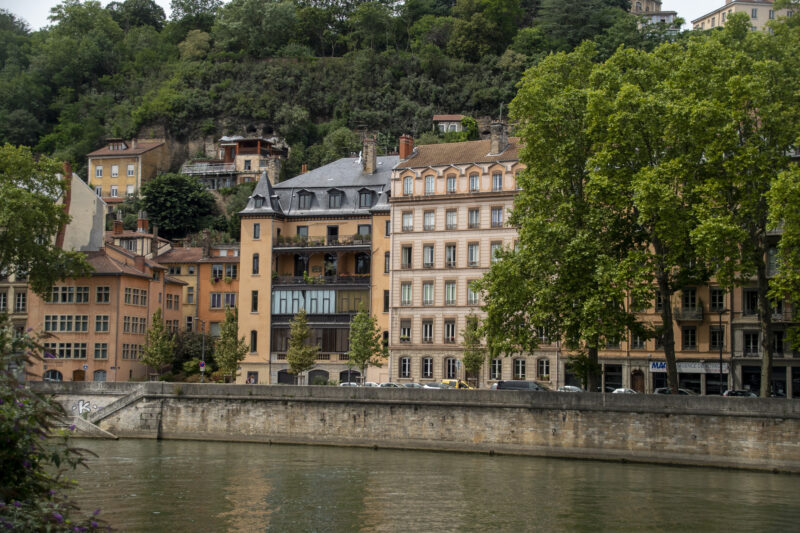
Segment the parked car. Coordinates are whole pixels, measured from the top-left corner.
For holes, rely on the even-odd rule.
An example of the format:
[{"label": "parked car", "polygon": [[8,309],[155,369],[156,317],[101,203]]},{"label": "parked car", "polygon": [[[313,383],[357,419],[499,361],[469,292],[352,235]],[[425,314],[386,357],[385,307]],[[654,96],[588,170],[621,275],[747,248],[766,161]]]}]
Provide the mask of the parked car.
[{"label": "parked car", "polygon": [[379,385],[378,383],[372,382],[364,382],[363,385],[365,387],[378,387]]},{"label": "parked car", "polygon": [[758,395],[753,392],[749,390],[727,390],[723,392],[723,396],[730,397],[758,397]]},{"label": "parked car", "polygon": [[339,386],[344,387],[358,387],[359,385],[358,383],[354,382],[341,382]]},{"label": "parked car", "polygon": [[558,388],[559,393],[560,392],[574,392],[572,393],[585,392],[581,388],[576,386],[570,385],[563,385]]},{"label": "parked car", "polygon": [[452,388],[461,389],[474,389],[468,384],[464,380],[451,379],[445,379],[441,382],[448,385]]},{"label": "parked car", "polygon": [[381,383],[380,386],[382,388],[404,388],[403,385],[396,383],[392,382],[389,382],[385,383]]},{"label": "parked car", "polygon": [[[662,388],[657,388],[654,390],[654,394],[672,394],[672,389],[668,387],[664,387]],[[680,388],[679,389],[678,395],[697,395],[696,393],[688,389]]]},{"label": "parked car", "polygon": [[637,391],[634,390],[629,388],[617,388],[612,391],[613,394],[637,394]]},{"label": "parked car", "polygon": [[542,385],[534,381],[518,380],[503,380],[497,382],[496,390],[525,390],[545,392],[549,391],[549,389]]},{"label": "parked car", "polygon": [[425,388],[421,384],[414,382],[410,382],[408,383],[403,383],[402,385],[407,388],[413,388],[418,389]]},{"label": "parked car", "polygon": [[452,389],[452,388],[449,384],[443,383],[432,382],[430,383],[425,383],[422,388],[429,389]]}]

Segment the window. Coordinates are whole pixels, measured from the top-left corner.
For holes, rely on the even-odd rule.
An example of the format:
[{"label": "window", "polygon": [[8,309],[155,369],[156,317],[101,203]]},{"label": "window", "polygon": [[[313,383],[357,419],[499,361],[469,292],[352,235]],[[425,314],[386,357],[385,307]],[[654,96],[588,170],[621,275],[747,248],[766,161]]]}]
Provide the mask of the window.
[{"label": "window", "polygon": [[631,349],[645,349],[645,342],[643,337],[639,335],[632,335],[631,340]]},{"label": "window", "polygon": [[774,354],[783,355],[784,351],[784,331],[774,331],[772,334],[772,349]]},{"label": "window", "polygon": [[724,11],[721,15],[721,21],[724,23],[726,20],[726,14]]},{"label": "window", "polygon": [[451,175],[446,177],[446,183],[447,193],[450,194],[454,194],[456,191],[456,176]]},{"label": "window", "polygon": [[478,292],[474,290],[472,285],[472,281],[467,282],[467,301],[468,305],[478,305]]},{"label": "window", "polygon": [[405,177],[403,181],[403,194],[406,196],[411,196],[413,193],[413,178],[411,177]]},{"label": "window", "polygon": [[126,188],[126,195],[129,197],[134,195],[134,185],[127,185]]},{"label": "window", "polygon": [[236,307],[236,299],[237,293],[227,292],[225,293],[224,294],[224,303],[225,307],[234,308]]},{"label": "window", "polygon": [[114,185],[110,187],[110,197],[115,198],[119,196],[118,191],[118,187]]},{"label": "window", "polygon": [[26,304],[27,296],[26,292],[16,292],[15,295],[15,309],[14,307],[15,312],[26,312]]},{"label": "window", "polygon": [[518,358],[513,360],[513,379],[518,380],[524,380],[526,376],[526,363],[525,359]]},{"label": "window", "polygon": [[479,261],[479,243],[468,243],[468,266],[477,266]]},{"label": "window", "polygon": [[259,274],[259,254],[257,253],[253,254],[252,261],[252,274]]},{"label": "window", "polygon": [[99,333],[100,332],[109,332],[109,315],[96,315],[95,327],[95,331]]},{"label": "window", "polygon": [[410,342],[411,330],[411,320],[401,320],[400,327],[400,342],[406,343]]},{"label": "window", "polygon": [[402,212],[402,231],[413,231],[413,212]]},{"label": "window", "polygon": [[193,331],[193,317],[191,316],[187,316],[186,319],[186,331],[190,332]]},{"label": "window", "polygon": [[687,288],[682,290],[682,301],[683,309],[692,310],[696,309],[697,302],[696,297],[696,288]]},{"label": "window", "polygon": [[452,230],[457,228],[457,209],[448,209],[446,212],[446,229]]},{"label": "window", "polygon": [[390,252],[385,252],[384,263],[384,272],[389,274],[390,270]]},{"label": "window", "polygon": [[168,274],[171,275],[181,275],[181,266],[179,265],[171,265],[168,270]]},{"label": "window", "polygon": [[59,331],[64,332],[68,332],[72,331],[73,325],[73,317],[70,315],[61,315],[59,318]]},{"label": "window", "polygon": [[130,177],[134,176],[134,164],[128,164],[127,167],[127,176]]},{"label": "window", "polygon": [[222,293],[218,292],[211,292],[210,295],[210,307],[213,309],[218,309],[222,308]]},{"label": "window", "polygon": [[712,350],[719,350],[724,348],[724,326],[710,326],[710,339],[709,348]]},{"label": "window", "polygon": [[748,315],[754,315],[758,313],[758,294],[756,289],[743,289],[743,314]]},{"label": "window", "polygon": [[250,352],[253,353],[257,352],[257,331],[255,330],[251,330],[250,335]]},{"label": "window", "polygon": [[498,380],[502,379],[502,359],[492,359],[490,367],[490,380]]},{"label": "window", "polygon": [[537,377],[540,379],[549,379],[550,372],[549,369],[550,363],[549,359],[542,358],[537,360]]},{"label": "window", "polygon": [[745,331],[743,334],[743,351],[744,355],[756,355],[760,354],[759,341],[759,332],[755,331]]},{"label": "window", "polygon": [[341,208],[342,202],[342,198],[343,196],[341,192],[337,191],[330,191],[328,197],[328,207],[331,209],[337,209]]},{"label": "window", "polygon": [[260,223],[254,223],[253,228],[253,239],[260,239]]},{"label": "window", "polygon": [[435,211],[425,211],[423,219],[423,227],[424,231],[433,231],[435,226]]},{"label": "window", "polygon": [[751,19],[757,19],[758,17],[758,9],[756,8],[752,8],[751,11]]},{"label": "window", "polygon": [[452,268],[456,267],[456,244],[447,244],[445,247],[445,263],[446,267]]},{"label": "window", "polygon": [[422,286],[423,290],[423,305],[433,305],[433,293],[434,285],[433,281],[425,281]]},{"label": "window", "polygon": [[73,358],[80,359],[87,359],[87,343],[73,343]]},{"label": "window", "polygon": [[361,191],[359,194],[359,207],[363,208],[367,208],[372,206],[372,198],[373,196],[371,191]]},{"label": "window", "polygon": [[188,274],[190,275],[194,275],[195,273],[195,267],[194,265],[190,265],[186,268],[188,268]]},{"label": "window", "polygon": [[445,375],[447,379],[453,379],[457,378],[457,374],[458,364],[456,359],[452,358],[447,358],[445,361]]},{"label": "window", "polygon": [[401,305],[410,305],[412,297],[412,286],[410,282],[402,282],[401,285]]},{"label": "window", "polygon": [[258,294],[259,296],[258,290],[252,290],[251,293],[251,312],[258,312]]},{"label": "window", "polygon": [[494,263],[500,260],[499,254],[502,250],[502,242],[492,242],[490,246],[490,250],[491,262]]},{"label": "window", "polygon": [[492,176],[492,191],[501,191],[503,188],[503,178],[501,173],[494,173]]},{"label": "window", "polygon": [[456,332],[455,328],[456,328],[455,320],[451,319],[446,319],[444,322],[444,342],[450,344],[455,343],[455,336]]},{"label": "window", "polygon": [[98,197],[101,197],[102,195],[102,186],[96,186],[95,188],[95,192]]},{"label": "window", "polygon": [[434,265],[434,245],[430,244],[423,245],[423,268],[432,268]]},{"label": "window", "polygon": [[89,287],[76,287],[75,303],[89,303]]},{"label": "window", "polygon": [[412,261],[412,246],[403,246],[401,249],[401,268],[406,269],[410,269]]},{"label": "window", "polygon": [[387,313],[389,312],[390,304],[390,291],[388,290],[384,290],[383,293],[383,312]]},{"label": "window", "polygon": [[310,209],[311,207],[313,195],[307,192],[301,192],[298,196],[298,209]]},{"label": "window", "polygon": [[44,332],[53,332],[58,331],[58,315],[45,315],[44,326]]},{"label": "window", "polygon": [[479,177],[480,176],[476,173],[472,173],[469,177],[469,188],[470,192],[478,192],[480,188]]},{"label": "window", "polygon": [[399,364],[399,378],[410,378],[410,357],[401,357]]},{"label": "window", "polygon": [[103,177],[103,167],[101,166],[96,166],[95,169],[95,177],[98,178],[99,178]]},{"label": "window", "polygon": [[692,350],[697,349],[697,334],[695,326],[684,326],[682,329],[682,348],[685,350]]},{"label": "window", "polygon": [[391,222],[390,220],[386,220],[385,223],[385,236],[387,236],[387,237],[391,235]]},{"label": "window", "polygon": [[433,359],[430,357],[424,357],[422,360],[422,378],[429,379],[433,377]]},{"label": "window", "polygon": [[435,193],[435,187],[434,189],[435,181],[435,177],[431,175],[425,176],[424,180],[425,186],[425,195],[431,195]]},{"label": "window", "polygon": [[778,252],[776,246],[769,246],[767,250],[767,275],[771,277],[771,276],[775,276],[778,272],[778,265],[777,260]]},{"label": "window", "polygon": [[8,296],[7,292],[3,291],[4,292],[0,292],[0,312],[4,312],[7,310],[8,306]]},{"label": "window", "polygon": [[492,207],[491,212],[491,227],[503,227],[503,207]]},{"label": "window", "polygon": [[94,343],[94,359],[107,359],[108,355],[108,343]]},{"label": "window", "polygon": [[655,301],[655,311],[660,313],[663,309],[663,298],[661,293],[657,291]]},{"label": "window", "polygon": [[244,160],[244,170],[251,170],[251,160]]},{"label": "window", "polygon": [[480,227],[480,212],[479,208],[472,208],[474,209],[469,209],[468,214],[468,228],[472,229]]},{"label": "window", "polygon": [[225,267],[225,276],[232,279],[236,279],[238,274],[238,265],[234,263],[232,264],[226,264]]},{"label": "window", "polygon": [[455,305],[456,301],[456,281],[445,281],[445,305]]},{"label": "window", "polygon": [[422,320],[422,343],[433,343],[433,321],[429,319]]},{"label": "window", "polygon": [[723,289],[715,287],[711,287],[710,290],[710,310],[718,312],[724,310],[724,296],[725,294]]},{"label": "window", "polygon": [[194,287],[187,287],[186,299],[186,303],[189,304],[194,304],[194,295],[195,297],[194,291]]}]

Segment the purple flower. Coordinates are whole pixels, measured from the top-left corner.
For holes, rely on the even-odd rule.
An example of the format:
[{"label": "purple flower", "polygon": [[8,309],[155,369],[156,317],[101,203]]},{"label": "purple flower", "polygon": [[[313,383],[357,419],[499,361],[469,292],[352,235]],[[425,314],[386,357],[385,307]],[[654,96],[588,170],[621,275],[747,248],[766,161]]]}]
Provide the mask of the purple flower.
[{"label": "purple flower", "polygon": [[97,528],[99,523],[93,520],[90,522],[90,526],[94,528]]},{"label": "purple flower", "polygon": [[76,425],[75,424],[71,424],[69,427],[70,432],[71,431],[75,431],[76,427]]},{"label": "purple flower", "polygon": [[55,520],[60,523],[63,522],[63,517],[60,513],[56,512],[53,512],[52,515]]},{"label": "purple flower", "polygon": [[23,401],[18,401],[16,402],[19,407],[23,407],[25,405]]},{"label": "purple flower", "polygon": [[100,513],[100,509],[99,508],[97,509],[92,513],[94,515],[92,516],[96,516]]},{"label": "purple flower", "polygon": [[51,496],[56,494],[56,491],[53,489],[51,489],[50,488],[49,493]]},{"label": "purple flower", "polygon": [[49,352],[45,352],[44,355],[45,358],[55,358],[55,355]]},{"label": "purple flower", "polygon": [[18,501],[13,501],[12,504],[16,507],[18,508],[22,506],[22,504]]}]

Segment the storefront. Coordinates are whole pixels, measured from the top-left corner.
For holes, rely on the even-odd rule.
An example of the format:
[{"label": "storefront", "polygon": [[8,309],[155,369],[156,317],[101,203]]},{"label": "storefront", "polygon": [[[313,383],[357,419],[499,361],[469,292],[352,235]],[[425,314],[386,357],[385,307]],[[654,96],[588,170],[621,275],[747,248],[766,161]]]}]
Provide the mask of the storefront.
[{"label": "storefront", "polygon": [[[690,390],[698,394],[713,395],[719,395],[728,388],[728,376],[729,370],[728,363],[722,362],[722,373],[720,381],[720,362],[690,361],[677,362],[677,368],[679,380],[679,388]],[[667,387],[666,361],[651,361],[649,367],[652,383],[652,389]]]}]

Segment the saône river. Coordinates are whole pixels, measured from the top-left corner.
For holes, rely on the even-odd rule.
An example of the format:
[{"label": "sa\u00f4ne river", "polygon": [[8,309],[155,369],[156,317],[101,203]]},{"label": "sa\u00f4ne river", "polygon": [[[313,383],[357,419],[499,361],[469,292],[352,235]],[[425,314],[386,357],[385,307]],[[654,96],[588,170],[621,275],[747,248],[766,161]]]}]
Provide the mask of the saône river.
[{"label": "sa\u00f4ne river", "polygon": [[730,470],[470,454],[219,442],[75,439],[74,443],[99,455],[72,476],[79,484],[73,495],[84,510],[102,509],[101,516],[121,532],[342,532],[371,531],[424,532],[447,531],[640,532],[653,531],[686,532],[800,532],[800,476]]}]

